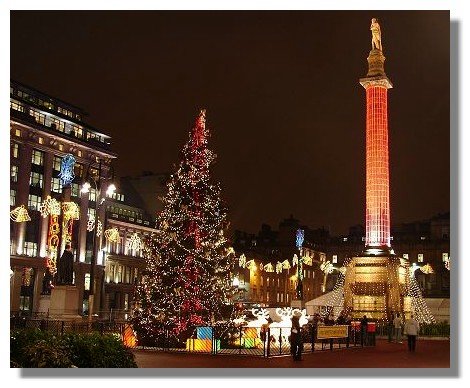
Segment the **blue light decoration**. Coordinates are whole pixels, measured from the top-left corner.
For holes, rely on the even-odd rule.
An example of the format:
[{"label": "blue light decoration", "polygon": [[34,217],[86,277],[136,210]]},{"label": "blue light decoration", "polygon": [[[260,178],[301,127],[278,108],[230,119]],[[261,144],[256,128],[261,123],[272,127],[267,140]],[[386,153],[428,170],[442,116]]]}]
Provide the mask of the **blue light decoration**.
[{"label": "blue light decoration", "polygon": [[74,173],[74,169],[75,159],[73,155],[71,154],[66,154],[63,158],[61,162],[59,177],[62,185],[65,186],[69,185],[73,180],[75,176]]},{"label": "blue light decoration", "polygon": [[298,229],[296,233],[296,244],[297,248],[301,248],[304,241],[304,230],[300,229]]}]

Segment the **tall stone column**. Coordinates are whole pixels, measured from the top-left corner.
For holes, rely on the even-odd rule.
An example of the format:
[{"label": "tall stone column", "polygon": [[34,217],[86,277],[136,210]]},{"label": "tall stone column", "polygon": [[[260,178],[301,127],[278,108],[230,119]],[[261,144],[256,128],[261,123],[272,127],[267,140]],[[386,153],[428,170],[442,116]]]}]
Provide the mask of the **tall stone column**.
[{"label": "tall stone column", "polygon": [[[28,202],[30,180],[32,153],[32,147],[28,144],[21,144],[19,154],[21,162],[19,166],[18,177],[18,186],[16,206],[24,205],[27,208]],[[17,254],[23,254],[24,245],[26,230],[26,222],[21,222],[16,224],[16,240]]]},{"label": "tall stone column", "polygon": [[79,226],[78,239],[78,254],[79,262],[85,262],[86,250],[87,225],[87,215],[89,203],[89,197],[88,193],[85,194],[81,193],[80,200],[80,208],[79,223],[78,228]]},{"label": "tall stone column", "polygon": [[388,111],[387,90],[393,87],[384,70],[384,64],[385,58],[381,50],[372,49],[368,57],[369,70],[366,77],[360,79],[360,84],[366,89],[366,243],[366,250],[373,254],[390,253],[391,249],[390,240],[390,215],[389,192],[389,157],[388,134]]}]

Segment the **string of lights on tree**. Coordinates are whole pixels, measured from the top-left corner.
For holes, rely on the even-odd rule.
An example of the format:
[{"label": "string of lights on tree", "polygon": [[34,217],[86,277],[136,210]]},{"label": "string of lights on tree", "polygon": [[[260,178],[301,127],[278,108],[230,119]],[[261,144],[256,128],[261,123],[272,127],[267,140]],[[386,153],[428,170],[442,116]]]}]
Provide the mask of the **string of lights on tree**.
[{"label": "string of lights on tree", "polygon": [[167,193],[163,198],[163,210],[157,215],[156,226],[157,231],[146,241],[144,254],[147,264],[144,278],[138,288],[138,301],[134,316],[134,324],[138,332],[143,336],[150,339],[158,339],[163,332],[162,325],[172,334],[181,338],[194,326],[214,323],[223,320],[223,307],[230,301],[232,290],[231,279],[234,262],[233,249],[226,247],[227,241],[223,233],[228,224],[226,209],[220,197],[221,191],[220,184],[210,182],[210,167],[216,156],[207,147],[209,132],[206,126],[206,111],[201,110],[190,133],[188,142],[184,145],[181,155],[181,162],[167,184]]}]

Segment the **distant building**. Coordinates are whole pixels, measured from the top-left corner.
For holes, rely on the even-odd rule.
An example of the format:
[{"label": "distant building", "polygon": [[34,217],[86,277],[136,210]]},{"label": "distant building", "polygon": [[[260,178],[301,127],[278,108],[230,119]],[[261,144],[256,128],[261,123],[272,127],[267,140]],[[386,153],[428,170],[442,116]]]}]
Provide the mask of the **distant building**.
[{"label": "distant building", "polygon": [[[291,216],[279,223],[279,230],[273,231],[269,225],[263,224],[258,234],[256,235],[238,231],[234,232],[233,246],[237,257],[244,255],[247,262],[253,260],[255,265],[243,268],[237,265],[235,271],[239,281],[239,292],[237,300],[246,304],[258,304],[265,307],[280,306],[289,306],[296,296],[297,276],[297,266],[293,266],[294,255],[300,256],[296,244],[295,236],[298,228],[305,229],[305,239],[301,253],[302,257],[309,257],[312,261],[312,265],[303,265],[303,300],[307,301],[321,295],[324,282],[324,274],[319,267],[320,263],[324,262],[326,255],[313,248],[313,244],[309,239],[310,229]],[[278,272],[276,266],[287,261],[290,268],[283,268]]]},{"label": "distant building", "polygon": [[[419,270],[415,272],[415,276],[419,283],[424,297],[448,298],[450,294],[450,276],[449,271],[446,267],[446,261],[451,259],[450,246],[450,213],[443,213],[429,219],[393,225],[391,229],[391,237],[394,250],[397,256],[408,259],[411,265],[415,264],[419,266],[430,265],[434,273],[425,274]],[[349,234],[344,236],[331,237],[318,244],[320,250],[325,252],[328,260],[337,266],[341,266],[346,258],[359,254],[364,248],[365,235],[363,226],[358,225],[351,228]],[[335,284],[336,274],[329,278],[327,289],[331,290]]]},{"label": "distant building", "polygon": [[155,173],[148,171],[144,171],[140,176],[126,176],[121,178],[121,188],[132,197],[133,202],[142,208],[145,209],[155,218],[158,213],[163,209],[162,197],[166,194],[166,184],[169,180],[170,174],[166,173]]}]

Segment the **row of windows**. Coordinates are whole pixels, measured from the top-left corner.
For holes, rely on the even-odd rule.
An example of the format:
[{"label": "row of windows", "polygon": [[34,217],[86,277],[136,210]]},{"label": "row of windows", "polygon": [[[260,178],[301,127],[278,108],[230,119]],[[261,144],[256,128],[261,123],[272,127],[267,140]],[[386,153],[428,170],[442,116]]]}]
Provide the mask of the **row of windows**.
[{"label": "row of windows", "polygon": [[[27,92],[20,90],[15,89],[12,87],[10,87],[10,94],[18,97],[22,99],[40,106],[44,107],[49,110],[55,110],[55,106],[52,102],[33,95]],[[69,117],[79,120],[81,120],[81,115],[73,112],[60,106],[57,106],[57,112]]]},{"label": "row of windows", "polygon": [[[449,260],[449,254],[448,252],[444,252],[443,254],[442,252],[442,261],[445,262]],[[417,256],[417,261],[420,263],[424,262],[424,254],[420,253]],[[403,253],[403,258],[409,260],[409,254],[405,253],[404,255]]]},{"label": "row of windows", "polygon": [[119,194],[121,193],[114,192],[111,197],[111,198],[121,202],[124,202],[124,194]]},{"label": "row of windows", "polygon": [[128,217],[142,219],[142,213],[137,211],[131,210],[117,206],[116,206],[111,205],[107,207],[107,210],[112,213],[117,214]]},{"label": "row of windows", "polygon": [[116,264],[110,264],[107,272],[106,279],[108,283],[110,282],[119,283],[132,284],[138,275],[138,269],[133,267]]},{"label": "row of windows", "polygon": [[[98,134],[84,130],[83,126],[75,123],[63,121],[59,118],[47,114],[47,115],[36,109],[26,107],[18,101],[12,100],[10,102],[10,108],[24,113],[24,112],[28,111],[29,115],[33,117],[36,122],[42,125],[59,131],[68,134],[70,134],[79,139],[94,140],[104,143],[106,142],[104,137]],[[69,110],[59,108],[59,112],[67,115],[71,117],[72,112],[68,111]]]}]

